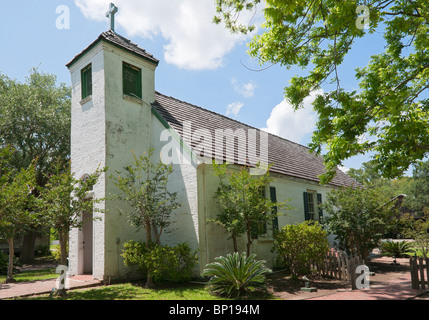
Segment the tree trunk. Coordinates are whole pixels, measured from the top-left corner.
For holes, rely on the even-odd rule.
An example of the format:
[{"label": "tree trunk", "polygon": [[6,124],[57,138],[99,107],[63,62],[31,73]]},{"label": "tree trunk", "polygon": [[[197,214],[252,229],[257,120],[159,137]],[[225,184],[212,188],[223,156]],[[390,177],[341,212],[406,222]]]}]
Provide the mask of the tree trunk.
[{"label": "tree trunk", "polygon": [[[68,232],[60,231],[58,232],[59,238],[60,248],[61,258],[60,265],[68,267],[68,252],[67,248],[68,242]],[[61,297],[65,297],[67,294],[66,287],[58,289],[57,294],[57,295]]]},{"label": "tree trunk", "polygon": [[8,272],[7,276],[6,283],[12,283],[16,281],[13,278],[14,259],[14,240],[13,238],[9,238],[8,240],[9,250],[9,257]]},{"label": "tree trunk", "polygon": [[356,269],[358,265],[355,263],[353,263],[350,268],[351,272],[350,278],[352,289],[353,290],[357,290],[358,288],[356,283],[358,276],[356,273]]},{"label": "tree trunk", "polygon": [[150,275],[150,271],[148,270],[146,285],[147,288],[154,288],[155,286],[153,279],[154,278]]},{"label": "tree trunk", "polygon": [[363,259],[363,263],[366,265],[368,265],[368,262],[369,250],[367,246],[366,245],[363,249],[362,247],[362,256],[361,258]]},{"label": "tree trunk", "polygon": [[253,241],[251,238],[251,233],[248,229],[247,234],[247,254],[248,258],[250,256],[251,246],[251,245]]},{"label": "tree trunk", "polygon": [[237,240],[237,236],[233,235],[232,238],[233,242],[234,252],[238,253],[238,247]]},{"label": "tree trunk", "polygon": [[35,254],[35,247],[37,235],[37,231],[29,231],[24,235],[20,256],[20,260],[22,263],[29,264],[33,262],[34,262]]},{"label": "tree trunk", "polygon": [[147,222],[145,227],[146,233],[146,243],[148,246],[151,241],[152,243],[152,224],[149,222]]},{"label": "tree trunk", "polygon": [[[145,228],[146,230],[146,245],[149,250],[150,248],[150,244],[152,241],[152,225],[149,221],[149,223],[147,223]],[[146,287],[149,288],[154,288],[154,283],[150,268],[148,266],[147,271],[147,276]]]},{"label": "tree trunk", "polygon": [[59,231],[58,233],[59,237],[60,249],[61,256],[61,260],[60,264],[64,266],[66,266],[68,265],[67,261],[68,255],[67,245],[68,241],[68,234],[67,232]]},{"label": "tree trunk", "polygon": [[161,232],[160,232],[154,222],[152,226],[153,227],[153,231],[155,239],[155,243],[158,245],[160,245],[160,240]]}]

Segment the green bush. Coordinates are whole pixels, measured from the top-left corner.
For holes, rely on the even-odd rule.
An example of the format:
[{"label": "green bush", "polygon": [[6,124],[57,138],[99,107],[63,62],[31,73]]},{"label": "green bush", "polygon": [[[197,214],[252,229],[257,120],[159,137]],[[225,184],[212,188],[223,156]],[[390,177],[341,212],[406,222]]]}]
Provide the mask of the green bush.
[{"label": "green bush", "polygon": [[277,253],[279,261],[279,264],[286,268],[294,276],[305,275],[311,273],[311,264],[315,264],[323,262],[329,249],[329,245],[327,237],[327,233],[317,222],[307,221],[297,225],[287,225],[274,235],[274,240],[273,251]]},{"label": "green bush", "polygon": [[192,270],[198,260],[197,251],[192,251],[187,243],[183,243],[173,247],[166,245],[163,246],[152,243],[148,245],[145,243],[133,241],[129,241],[124,244],[124,250],[122,255],[126,266],[137,266],[142,273],[151,275],[154,281],[166,280],[175,282],[188,281],[192,275]]},{"label": "green bush", "polygon": [[204,276],[211,277],[208,284],[211,292],[229,297],[238,297],[247,291],[252,291],[265,285],[265,274],[269,273],[272,271],[265,266],[265,261],[258,261],[254,259],[256,255],[251,255],[247,257],[246,253],[239,254],[235,252],[233,255],[229,254],[225,257],[219,257],[215,259],[215,262],[208,264],[202,274]]},{"label": "green bush", "polygon": [[[0,249],[0,275],[7,275],[8,271],[9,261],[9,254],[7,254],[3,253]],[[17,273],[20,271],[15,267],[20,266],[21,266],[21,264],[16,256],[14,256],[13,273]]]},{"label": "green bush", "polygon": [[4,254],[0,249],[0,275],[6,275],[8,270],[8,263],[9,259],[8,255]]},{"label": "green bush", "polygon": [[40,245],[35,248],[35,254],[38,256],[47,256],[51,254],[50,250],[50,246],[48,245]]},{"label": "green bush", "polygon": [[402,241],[384,241],[386,242],[382,242],[380,249],[382,254],[390,256],[396,258],[406,257],[409,255],[414,253],[414,252],[411,248],[411,244],[410,242]]},{"label": "green bush", "polygon": [[50,250],[50,252],[53,258],[56,263],[60,264],[61,260],[61,256],[60,247],[59,245],[51,245]]}]

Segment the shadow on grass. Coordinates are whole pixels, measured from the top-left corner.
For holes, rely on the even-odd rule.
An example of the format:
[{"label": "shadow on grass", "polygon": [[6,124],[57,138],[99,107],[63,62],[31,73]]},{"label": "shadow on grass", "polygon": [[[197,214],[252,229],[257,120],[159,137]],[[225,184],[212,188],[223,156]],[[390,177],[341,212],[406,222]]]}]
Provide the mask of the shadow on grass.
[{"label": "shadow on grass", "polygon": [[[43,280],[54,279],[58,278],[59,275],[57,274],[55,269],[44,269],[42,270],[38,270],[26,271],[21,273],[17,273],[13,276],[16,283],[29,282],[31,282]],[[0,275],[0,283],[2,283],[6,281],[6,276],[2,275],[1,277]]]},{"label": "shadow on grass", "polygon": [[[178,283],[180,284],[164,283],[158,284],[156,288],[152,289],[145,288],[144,282],[131,282],[127,283],[115,284],[87,289],[72,290],[67,292],[67,296],[63,297],[53,296],[55,297],[43,296],[27,298],[25,300],[114,300],[226,300],[223,297],[211,295],[205,285],[192,283]],[[240,300],[261,300],[271,299],[275,298],[268,292],[252,292],[249,296],[240,298]]]}]

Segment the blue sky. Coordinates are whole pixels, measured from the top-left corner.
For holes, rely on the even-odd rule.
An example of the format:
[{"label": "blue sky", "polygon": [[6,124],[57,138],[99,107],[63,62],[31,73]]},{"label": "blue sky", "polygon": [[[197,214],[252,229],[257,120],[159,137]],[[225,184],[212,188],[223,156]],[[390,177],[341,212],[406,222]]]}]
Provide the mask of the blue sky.
[{"label": "blue sky", "polygon": [[[311,111],[311,100],[302,112],[293,113],[284,101],[283,90],[292,76],[303,71],[295,68],[289,70],[276,66],[258,72],[247,69],[259,69],[257,62],[248,57],[246,44],[250,38],[232,36],[221,26],[215,26],[211,22],[214,12],[213,0],[118,0],[114,2],[119,8],[116,21],[116,31],[148,51],[161,61],[156,74],[156,91],[228,116],[257,128],[267,128],[272,132],[306,146],[310,140],[315,118]],[[40,71],[55,74],[59,82],[70,84],[70,74],[64,65],[96,39],[98,35],[109,28],[109,22],[105,16],[110,0],[45,0],[41,1],[27,0],[2,2],[2,18],[0,22],[1,43],[0,58],[0,72],[12,78],[23,81],[33,67],[38,67]],[[354,79],[354,68],[365,66],[370,56],[384,47],[380,35],[376,34],[368,39],[358,42],[342,67],[342,85],[347,89],[354,89],[358,87]],[[64,11],[57,12],[58,6],[66,6],[69,10],[69,28],[57,28]],[[346,168],[359,168],[362,162],[370,159],[366,156],[353,158],[344,162]]]}]

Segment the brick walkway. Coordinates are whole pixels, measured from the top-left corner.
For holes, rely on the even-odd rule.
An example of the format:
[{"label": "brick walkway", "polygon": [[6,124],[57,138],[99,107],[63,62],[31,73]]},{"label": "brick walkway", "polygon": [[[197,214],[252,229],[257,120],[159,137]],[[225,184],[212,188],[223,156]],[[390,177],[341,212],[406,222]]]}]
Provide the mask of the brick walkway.
[{"label": "brick walkway", "polygon": [[[372,277],[370,277],[370,284],[369,288],[360,290],[337,290],[339,291],[332,294],[308,299],[306,300],[405,300],[412,299],[429,291],[429,290],[416,290],[411,288],[411,272],[397,273],[394,278],[389,279],[385,281],[377,281],[375,285],[371,285]],[[392,258],[380,258],[375,260],[381,262],[390,263]],[[409,260],[407,259],[397,259],[401,265],[407,265]]]},{"label": "brick walkway", "polygon": [[308,300],[406,300],[411,299],[417,296],[426,292],[425,290],[416,290],[411,288],[411,280],[407,277],[402,278],[398,278],[398,279],[385,284],[379,285],[370,285],[369,289],[355,290],[349,290],[339,291],[333,294],[307,299]]},{"label": "brick walkway", "polygon": [[[52,289],[56,287],[56,279],[51,280],[46,280],[31,282],[24,283],[20,283],[0,284],[0,300],[5,299],[11,299],[17,297],[22,297],[29,296],[37,294],[46,294],[51,293]],[[69,280],[70,289],[82,288],[96,286],[102,283],[100,281],[96,280],[91,276],[77,276],[73,277],[70,277]]]}]

